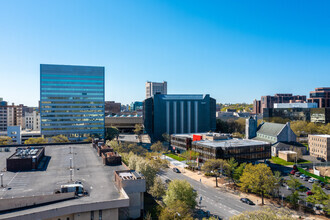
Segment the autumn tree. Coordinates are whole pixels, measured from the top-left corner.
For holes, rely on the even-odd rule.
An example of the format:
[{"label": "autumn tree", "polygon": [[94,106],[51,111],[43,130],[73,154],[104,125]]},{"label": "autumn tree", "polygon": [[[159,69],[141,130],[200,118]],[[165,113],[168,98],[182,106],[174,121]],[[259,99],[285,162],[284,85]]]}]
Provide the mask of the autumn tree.
[{"label": "autumn tree", "polygon": [[314,183],[311,191],[313,194],[308,196],[306,200],[308,202],[315,204],[321,204],[326,205],[326,201],[330,199],[330,195],[327,195],[323,190],[319,184],[315,183]]},{"label": "autumn tree", "polygon": [[155,143],[151,146],[150,150],[151,149],[153,152],[157,152],[160,153],[166,151],[166,149],[164,145],[159,141]]},{"label": "autumn tree", "polygon": [[246,165],[246,163],[241,163],[235,170],[233,176],[233,178],[235,182],[239,182],[239,180],[242,175]]},{"label": "autumn tree", "polygon": [[224,160],[220,159],[209,159],[204,163],[202,167],[202,171],[204,172],[211,173],[209,172],[213,173],[216,179],[216,187],[218,187],[218,183],[217,179],[219,176],[219,172],[223,170],[227,164],[228,163]]},{"label": "autumn tree", "polygon": [[266,207],[259,210],[251,211],[247,211],[241,214],[231,217],[230,220],[267,220],[294,220],[295,218],[293,217],[291,212],[285,209],[276,209],[268,207]]},{"label": "autumn tree", "polygon": [[241,186],[242,190],[246,191],[250,190],[255,193],[261,195],[262,199],[262,204],[264,204],[264,195],[269,192],[270,192],[274,189],[275,185],[275,179],[271,170],[267,165],[263,164],[254,165],[250,164],[247,164],[240,179],[240,183],[239,185]]},{"label": "autumn tree", "polygon": [[160,198],[165,195],[165,185],[162,181],[160,177],[156,177],[155,181],[154,179],[154,183],[153,185],[150,189],[149,191],[152,196],[156,198]]},{"label": "autumn tree", "polygon": [[38,138],[30,138],[23,143],[27,145],[32,144],[45,144],[49,142],[45,139],[46,138],[40,137]]},{"label": "autumn tree", "polygon": [[197,204],[196,200],[197,196],[197,192],[195,192],[190,184],[185,180],[174,180],[169,183],[168,188],[168,189],[164,198],[164,202],[167,207],[171,207],[171,206],[175,205],[176,201],[180,201],[185,204],[191,209],[194,209]]},{"label": "autumn tree", "polygon": [[51,138],[51,142],[54,143],[65,143],[69,142],[69,140],[66,136],[62,135],[56,135],[58,136],[54,136]]},{"label": "autumn tree", "polygon": [[170,204],[165,206],[161,211],[159,218],[161,220],[175,220],[173,219],[180,220],[193,220],[193,210],[184,202],[180,200],[177,200]]},{"label": "autumn tree", "polygon": [[296,206],[297,206],[298,202],[298,201],[300,198],[299,192],[297,190],[298,188],[301,184],[299,180],[295,178],[291,175],[290,174],[290,178],[287,182],[287,186],[288,185],[291,191],[291,193],[287,198],[291,205]]},{"label": "autumn tree", "polygon": [[0,145],[8,145],[12,144],[12,138],[7,136],[0,136]]}]

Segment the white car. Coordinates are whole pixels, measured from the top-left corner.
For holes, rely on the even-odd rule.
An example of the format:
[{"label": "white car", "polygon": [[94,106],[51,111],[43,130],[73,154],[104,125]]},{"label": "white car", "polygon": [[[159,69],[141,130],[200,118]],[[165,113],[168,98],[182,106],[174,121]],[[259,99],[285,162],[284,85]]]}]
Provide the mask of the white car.
[{"label": "white car", "polygon": [[291,190],[291,188],[287,185],[286,184],[286,189],[289,190]]},{"label": "white car", "polygon": [[307,181],[310,183],[314,183],[315,181],[315,179],[313,178],[311,178]]}]

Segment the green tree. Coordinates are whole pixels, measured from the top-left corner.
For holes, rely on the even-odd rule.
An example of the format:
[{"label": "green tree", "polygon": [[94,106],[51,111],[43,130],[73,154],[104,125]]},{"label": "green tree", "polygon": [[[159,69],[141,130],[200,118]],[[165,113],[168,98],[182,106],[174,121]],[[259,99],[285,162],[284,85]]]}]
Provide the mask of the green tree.
[{"label": "green tree", "polygon": [[165,147],[159,140],[158,142],[154,143],[151,147],[150,149],[154,152],[158,152],[160,153],[166,151]]},{"label": "green tree", "polygon": [[287,198],[291,205],[293,205],[295,208],[298,204],[298,200],[300,200],[300,196],[297,190],[298,188],[301,184],[299,180],[295,178],[291,175],[290,174],[290,178],[287,182],[287,185],[290,187],[291,193]]},{"label": "green tree", "polygon": [[199,154],[199,153],[194,151],[188,150],[181,154],[181,156],[187,160],[191,160],[189,161],[196,160],[198,158]]},{"label": "green tree", "polygon": [[92,142],[93,140],[93,138],[91,137],[89,137],[84,140],[84,141],[88,142]]},{"label": "green tree", "polygon": [[165,195],[165,185],[162,181],[160,177],[157,177],[154,181],[154,183],[152,187],[151,187],[149,191],[152,196],[156,198],[160,198]]},{"label": "green tree", "polygon": [[135,124],[134,134],[135,132],[136,136],[137,134],[140,141],[141,143],[142,139],[141,141],[141,135],[143,132],[143,128],[141,124]]},{"label": "green tree", "polygon": [[7,136],[0,136],[0,145],[8,145],[12,144],[12,138]]},{"label": "green tree", "polygon": [[62,135],[56,135],[58,136],[54,136],[51,138],[51,142],[54,143],[65,143],[69,142],[68,138],[66,136]]},{"label": "green tree", "polygon": [[192,218],[193,213],[192,209],[185,203],[179,200],[176,201],[172,201],[174,202],[169,205],[166,205],[161,211],[159,218],[161,220],[175,220],[173,219],[182,220],[193,220],[193,216]]},{"label": "green tree", "polygon": [[166,133],[163,133],[162,136],[164,141],[169,142],[170,142],[170,135]]},{"label": "green tree", "polygon": [[224,160],[220,159],[209,159],[204,163],[202,167],[202,171],[205,172],[210,173],[211,171],[214,175],[216,179],[216,187],[218,187],[218,183],[217,179],[219,176],[219,172],[223,170],[227,164],[228,163]]},{"label": "green tree", "polygon": [[273,191],[273,190],[275,186],[275,179],[271,170],[271,169],[264,164],[253,165],[251,164],[247,164],[240,179],[240,183],[239,185],[241,186],[242,190],[246,191],[250,190],[255,193],[261,195],[262,199],[262,204],[264,204],[264,195],[269,192]]},{"label": "green tree", "polygon": [[180,201],[187,205],[190,209],[194,209],[197,204],[196,200],[197,196],[197,194],[193,189],[191,185],[185,180],[174,180],[169,183],[168,188],[168,189],[164,198],[164,202],[167,207],[170,207],[175,204],[176,201]]},{"label": "green tree", "polygon": [[325,205],[326,201],[330,199],[330,195],[327,195],[323,190],[319,184],[315,183],[314,183],[312,187],[311,193],[312,191],[313,195],[309,195],[306,200],[308,202],[315,204],[321,204]]},{"label": "green tree", "polygon": [[40,137],[38,138],[30,138],[23,143],[27,145],[32,144],[44,144],[49,142],[45,139],[46,138]]},{"label": "green tree", "polygon": [[276,209],[268,207],[266,207],[260,210],[251,211],[247,211],[243,213],[236,216],[231,217],[230,220],[293,220],[297,218],[292,217],[292,213],[289,211],[285,209]]},{"label": "green tree", "polygon": [[105,139],[108,140],[113,140],[114,138],[118,138],[118,137],[120,133],[118,128],[111,126],[113,127],[106,128]]},{"label": "green tree", "polygon": [[238,165],[238,162],[233,158],[229,158],[231,159],[227,160],[227,163],[225,167],[225,172],[229,179],[233,182],[234,182],[234,177],[235,171]]},{"label": "green tree", "polygon": [[239,182],[240,177],[242,176],[244,169],[246,165],[246,163],[241,163],[235,170],[233,177],[235,182]]}]

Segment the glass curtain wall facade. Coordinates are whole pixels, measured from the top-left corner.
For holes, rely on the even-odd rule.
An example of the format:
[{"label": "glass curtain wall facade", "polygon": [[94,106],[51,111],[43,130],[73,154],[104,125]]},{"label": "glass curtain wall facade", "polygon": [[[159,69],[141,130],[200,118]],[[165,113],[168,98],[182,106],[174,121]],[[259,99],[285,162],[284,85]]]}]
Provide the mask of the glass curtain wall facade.
[{"label": "glass curtain wall facade", "polygon": [[63,65],[58,65],[40,64],[40,104],[41,126],[41,134],[46,137],[50,137],[62,134],[66,136],[71,140],[76,141],[80,141],[89,137],[104,137],[104,80],[105,75],[104,67],[79,66]]}]

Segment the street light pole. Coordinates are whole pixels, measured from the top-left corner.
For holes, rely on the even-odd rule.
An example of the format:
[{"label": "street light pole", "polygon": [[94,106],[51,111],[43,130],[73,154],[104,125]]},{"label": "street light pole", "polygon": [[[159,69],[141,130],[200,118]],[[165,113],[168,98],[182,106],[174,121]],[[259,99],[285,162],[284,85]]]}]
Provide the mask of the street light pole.
[{"label": "street light pole", "polygon": [[5,174],[2,173],[0,174],[1,178],[1,187],[3,187],[3,175]]}]

